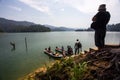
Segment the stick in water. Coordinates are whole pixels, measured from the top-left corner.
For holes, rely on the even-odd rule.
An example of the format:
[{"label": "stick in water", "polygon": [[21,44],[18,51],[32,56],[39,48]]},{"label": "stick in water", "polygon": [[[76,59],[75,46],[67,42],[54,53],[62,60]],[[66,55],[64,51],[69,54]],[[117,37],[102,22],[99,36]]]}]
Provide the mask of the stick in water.
[{"label": "stick in water", "polygon": [[27,44],[27,38],[25,36],[25,41],[26,51],[28,51]]}]

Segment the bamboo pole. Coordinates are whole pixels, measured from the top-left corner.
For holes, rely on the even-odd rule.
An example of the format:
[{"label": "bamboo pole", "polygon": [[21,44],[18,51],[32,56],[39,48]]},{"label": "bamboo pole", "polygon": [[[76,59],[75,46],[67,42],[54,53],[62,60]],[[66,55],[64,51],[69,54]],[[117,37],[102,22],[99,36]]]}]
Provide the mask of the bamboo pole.
[{"label": "bamboo pole", "polygon": [[25,41],[26,51],[28,51],[27,42],[27,38],[25,36]]}]

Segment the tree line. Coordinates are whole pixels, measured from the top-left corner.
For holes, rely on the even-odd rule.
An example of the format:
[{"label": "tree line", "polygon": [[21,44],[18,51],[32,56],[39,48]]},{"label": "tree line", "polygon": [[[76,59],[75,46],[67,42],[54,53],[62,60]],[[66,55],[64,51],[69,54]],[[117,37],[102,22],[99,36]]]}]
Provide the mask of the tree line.
[{"label": "tree line", "polygon": [[[117,24],[107,25],[106,29],[107,27],[107,31],[120,31],[120,23]],[[89,27],[88,29],[78,29],[74,31],[95,31],[93,29]]]},{"label": "tree line", "polygon": [[108,31],[120,31],[120,23],[116,24],[108,25],[107,28]]},{"label": "tree line", "polygon": [[0,32],[47,32],[51,31],[51,29],[47,27],[46,27],[43,25],[32,25],[28,26],[18,25],[8,25],[10,26],[5,27],[7,26],[3,27],[0,26]]}]

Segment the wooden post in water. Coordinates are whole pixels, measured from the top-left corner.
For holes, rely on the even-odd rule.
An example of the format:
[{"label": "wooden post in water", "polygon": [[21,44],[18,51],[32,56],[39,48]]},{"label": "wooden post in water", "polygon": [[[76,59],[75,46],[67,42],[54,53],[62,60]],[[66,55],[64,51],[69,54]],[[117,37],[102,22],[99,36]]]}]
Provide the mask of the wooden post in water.
[{"label": "wooden post in water", "polygon": [[119,42],[119,47],[120,45],[120,40]]},{"label": "wooden post in water", "polygon": [[27,44],[27,38],[25,36],[25,41],[26,51],[28,51]]}]

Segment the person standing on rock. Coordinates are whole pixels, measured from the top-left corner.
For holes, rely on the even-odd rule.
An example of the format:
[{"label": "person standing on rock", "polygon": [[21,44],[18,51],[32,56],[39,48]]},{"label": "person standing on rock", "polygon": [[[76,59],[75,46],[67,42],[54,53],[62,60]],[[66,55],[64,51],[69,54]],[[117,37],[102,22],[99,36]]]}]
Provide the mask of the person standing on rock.
[{"label": "person standing on rock", "polygon": [[101,4],[98,9],[98,13],[92,18],[93,23],[91,25],[91,29],[92,27],[95,31],[95,45],[97,46],[98,50],[102,49],[104,47],[105,43],[106,30],[106,26],[108,23],[110,19],[110,14],[107,10],[106,12],[106,4]]}]

